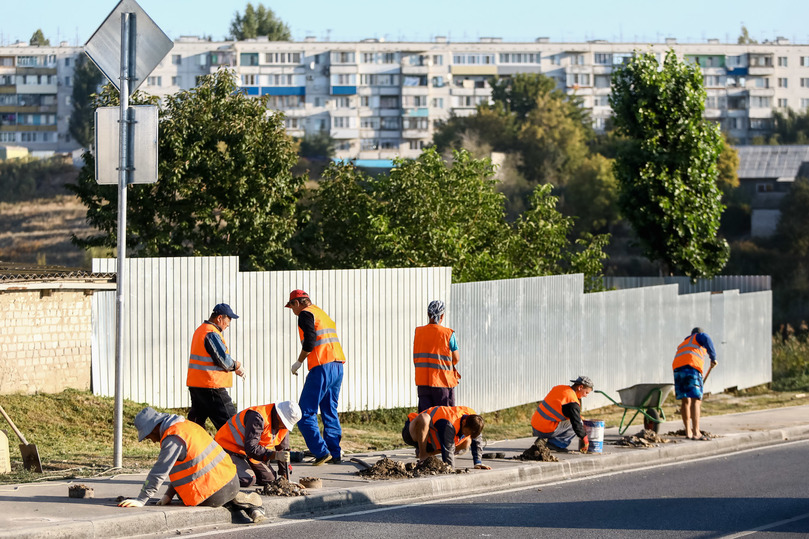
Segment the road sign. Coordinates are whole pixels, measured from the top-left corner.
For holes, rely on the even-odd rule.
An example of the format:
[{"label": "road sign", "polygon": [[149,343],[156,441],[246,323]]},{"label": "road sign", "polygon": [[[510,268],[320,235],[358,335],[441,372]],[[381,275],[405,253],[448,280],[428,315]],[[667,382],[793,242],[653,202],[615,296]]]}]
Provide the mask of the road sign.
[{"label": "road sign", "polygon": [[130,92],[134,92],[173,47],[173,43],[144,11],[135,0],[121,0],[84,46],[84,50],[112,84],[120,91],[119,79],[121,70],[121,13],[133,13],[136,27],[135,45],[136,53],[135,78],[130,84]]},{"label": "road sign", "polygon": [[[128,184],[138,184],[153,183],[157,181],[158,147],[158,107],[153,105],[130,106],[134,114],[130,143],[138,150],[129,154],[131,160]],[[95,112],[95,151],[96,179],[99,184],[117,185],[119,180],[120,146],[120,111],[119,107],[98,107]]]}]

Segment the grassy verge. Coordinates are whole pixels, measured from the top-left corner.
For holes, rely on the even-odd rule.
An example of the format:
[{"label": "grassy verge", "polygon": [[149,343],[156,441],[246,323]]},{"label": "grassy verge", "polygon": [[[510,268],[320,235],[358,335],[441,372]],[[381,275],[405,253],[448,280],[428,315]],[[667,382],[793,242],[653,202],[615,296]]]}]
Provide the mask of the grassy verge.
[{"label": "grassy verge", "polygon": [[[23,470],[16,437],[10,429],[3,426],[9,437],[12,473],[0,475],[0,483],[15,483],[110,474],[112,459],[113,399],[94,396],[89,392],[67,390],[59,394],[9,395],[0,397],[0,403],[29,441],[37,445],[45,473],[35,474]],[[381,451],[402,447],[401,430],[407,414],[415,409],[397,409],[341,413],[343,429],[343,447],[345,452]],[[705,416],[796,405],[809,404],[809,397],[796,398],[795,392],[778,392],[761,387],[741,392],[707,395],[702,408]],[[129,401],[124,401],[123,464],[126,471],[145,470],[151,466],[159,450],[158,445],[147,442],[138,443],[133,423],[134,415],[145,405]],[[535,404],[526,405],[485,414],[486,424],[485,437],[490,440],[522,438],[530,435],[530,420]],[[607,426],[617,426],[623,413],[616,405],[599,409],[586,411],[583,417],[604,420]],[[675,401],[671,396],[663,407],[668,419],[675,420],[679,418]],[[291,438],[292,448],[306,448],[297,428]],[[630,430],[641,427],[640,419],[635,419]],[[187,410],[160,410],[185,415]]]}]

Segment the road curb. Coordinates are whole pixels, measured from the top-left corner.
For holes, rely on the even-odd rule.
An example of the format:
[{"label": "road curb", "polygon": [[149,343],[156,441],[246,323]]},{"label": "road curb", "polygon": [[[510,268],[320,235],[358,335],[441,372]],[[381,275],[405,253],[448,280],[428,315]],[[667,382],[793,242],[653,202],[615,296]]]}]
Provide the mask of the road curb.
[{"label": "road curb", "polygon": [[[617,472],[647,466],[687,460],[767,446],[784,441],[809,439],[809,425],[779,429],[732,434],[709,441],[681,441],[644,449],[627,448],[625,452],[584,455],[574,453],[556,463],[528,461],[510,468],[487,471],[470,470],[470,473],[447,476],[436,476],[412,480],[377,481],[364,486],[338,490],[327,490],[300,497],[264,497],[264,507],[269,518],[314,516],[341,512],[348,508],[359,509],[411,502],[419,502],[513,487],[536,486],[562,480],[576,479],[606,472]],[[231,525],[234,521],[233,513],[223,508],[149,507],[120,516],[45,525],[19,530],[0,531],[0,538],[31,539],[57,539],[81,537],[98,538],[130,537],[146,533],[173,533],[179,530],[206,526]]]}]

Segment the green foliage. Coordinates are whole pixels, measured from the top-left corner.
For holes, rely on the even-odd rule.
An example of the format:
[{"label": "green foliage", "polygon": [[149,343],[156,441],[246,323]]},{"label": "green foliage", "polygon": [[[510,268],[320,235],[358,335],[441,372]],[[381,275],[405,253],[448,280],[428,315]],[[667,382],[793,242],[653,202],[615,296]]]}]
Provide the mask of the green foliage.
[{"label": "green foliage", "polygon": [[335,150],[335,141],[330,135],[328,131],[321,131],[315,134],[308,134],[299,140],[299,155],[304,158],[318,158],[327,159],[333,157]]},{"label": "green foliage", "polygon": [[236,40],[243,40],[260,36],[267,36],[270,41],[291,41],[292,39],[290,28],[286,23],[277,18],[273,10],[259,2],[255,8],[252,3],[248,1],[244,14],[235,13],[230,27],[231,37]]},{"label": "green foliage", "polygon": [[556,211],[557,198],[551,195],[551,186],[538,187],[531,200],[532,206],[513,226],[507,223],[504,212],[503,195],[497,192],[490,159],[474,159],[467,151],[455,151],[452,166],[448,165],[434,149],[428,149],[416,160],[397,160],[390,174],[371,178],[349,164],[335,164],[328,169],[312,197],[311,218],[305,236],[310,243],[300,249],[300,258],[314,268],[331,268],[453,266],[453,281],[462,282],[586,271],[590,277],[600,275],[606,237],[588,238],[571,245],[568,237],[573,221]]},{"label": "green foliage", "polygon": [[623,215],[632,225],[649,259],[658,261],[671,272],[677,272],[694,278],[714,276],[725,264],[729,255],[729,248],[725,240],[717,236],[722,210],[721,193],[717,185],[717,160],[722,147],[721,136],[718,127],[703,118],[705,93],[699,68],[692,63],[679,61],[674,52],[669,50],[661,67],[652,53],[639,54],[612,74],[614,89],[610,98],[617,130],[630,140],[619,152],[614,169],[620,186],[619,204]]},{"label": "green foliage", "polygon": [[761,143],[764,144],[776,145],[781,144],[787,145],[794,144],[802,145],[809,144],[809,110],[805,110],[801,112],[797,112],[790,108],[783,111],[774,111],[773,115],[774,123],[773,133],[767,138],[762,138]]},{"label": "green foliage", "polygon": [[29,41],[29,45],[34,46],[50,46],[50,42],[44,35],[41,29],[37,29],[33,34]]},{"label": "green foliage", "polygon": [[38,159],[26,157],[24,158],[0,161],[0,202],[16,202],[65,193],[63,186],[66,179],[71,181],[75,178],[76,170],[70,162],[60,158]]},{"label": "green foliage", "polygon": [[757,40],[751,38],[748,30],[746,26],[742,25],[740,34],[737,40],[737,44],[758,44]]},{"label": "green foliage", "polygon": [[[293,141],[286,135],[281,114],[267,114],[265,99],[252,99],[239,92],[231,72],[224,70],[203,78],[196,88],[167,96],[160,117],[158,181],[154,184],[129,186],[127,198],[127,246],[137,256],[198,256],[239,255],[242,270],[286,269],[293,265],[288,243],[296,227],[294,204],[303,181],[289,173],[296,160]],[[85,153],[85,165],[73,190],[88,208],[87,220],[102,233],[86,239],[73,238],[74,243],[84,247],[116,245],[117,191],[116,186],[100,186],[95,183],[92,156]],[[108,86],[97,101],[97,105],[117,105],[117,93]],[[148,101],[141,95],[135,94],[132,103]]]},{"label": "green foliage", "polygon": [[73,107],[69,121],[69,131],[72,137],[84,148],[90,148],[93,142],[94,112],[93,96],[97,91],[104,79],[103,75],[93,62],[82,54],[76,61],[73,79],[72,101]]},{"label": "green foliage", "polygon": [[567,213],[577,218],[574,230],[582,232],[587,231],[595,231],[604,232],[619,219],[618,206],[618,184],[613,172],[613,161],[598,154],[593,154],[585,159],[581,165],[572,173],[565,190],[565,208]]},{"label": "green foliage", "polygon": [[773,388],[780,391],[793,390],[809,390],[809,327],[802,321],[797,332],[788,323],[784,326],[773,336],[772,347],[772,366]]}]

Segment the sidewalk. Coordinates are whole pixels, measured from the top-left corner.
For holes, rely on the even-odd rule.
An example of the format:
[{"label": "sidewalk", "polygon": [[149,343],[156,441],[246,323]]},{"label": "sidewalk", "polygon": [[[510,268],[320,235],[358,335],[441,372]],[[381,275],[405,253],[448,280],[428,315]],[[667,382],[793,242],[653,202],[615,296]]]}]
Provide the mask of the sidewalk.
[{"label": "sidewalk", "polygon": [[[617,428],[606,429],[603,454],[556,454],[559,463],[533,462],[505,459],[488,459],[483,462],[493,467],[491,471],[473,470],[466,474],[393,481],[375,481],[363,479],[356,475],[357,466],[345,459],[342,464],[314,467],[305,463],[293,465],[292,481],[305,476],[321,477],[324,488],[309,491],[312,495],[297,497],[262,497],[268,517],[310,516],[376,505],[399,503],[535,484],[706,456],[775,444],[788,440],[809,439],[809,405],[703,418],[702,430],[721,436],[710,441],[693,441],[670,437],[677,442],[646,449],[616,446],[608,443],[619,439]],[[0,538],[127,537],[150,533],[173,533],[197,527],[239,522],[228,510],[221,508],[189,508],[177,505],[159,507],[152,505],[138,509],[118,508],[114,500],[118,496],[135,497],[146,475],[138,474],[69,481],[0,486]],[[484,452],[503,452],[508,457],[517,456],[533,442],[533,438],[495,442],[489,442]],[[413,449],[354,455],[372,464],[383,456],[406,461],[413,460]],[[94,488],[94,499],[68,498],[68,487],[75,484],[82,484]],[[660,434],[683,428],[680,421],[661,424]],[[456,466],[472,468],[471,455],[456,457]],[[626,435],[637,433],[641,428],[633,423]]]}]

